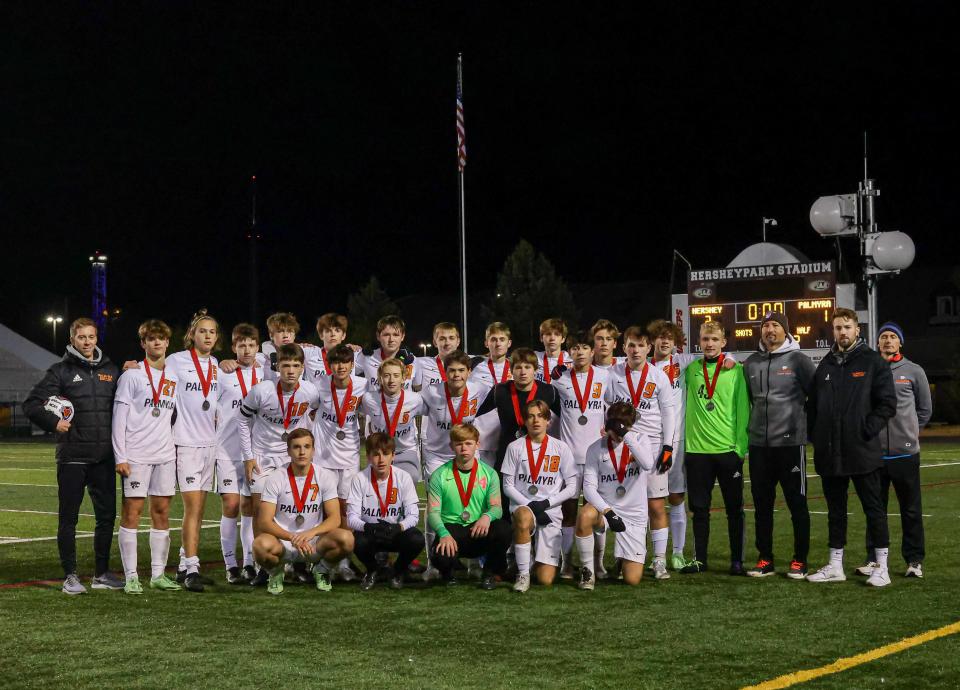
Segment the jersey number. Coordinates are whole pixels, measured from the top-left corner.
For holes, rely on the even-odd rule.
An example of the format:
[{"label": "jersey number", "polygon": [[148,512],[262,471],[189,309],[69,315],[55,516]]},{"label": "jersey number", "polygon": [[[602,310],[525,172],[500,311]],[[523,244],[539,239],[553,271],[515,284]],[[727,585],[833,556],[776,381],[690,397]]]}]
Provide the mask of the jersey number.
[{"label": "jersey number", "polygon": [[594,383],[592,389],[592,399],[598,399],[601,397],[602,389],[602,383]]}]

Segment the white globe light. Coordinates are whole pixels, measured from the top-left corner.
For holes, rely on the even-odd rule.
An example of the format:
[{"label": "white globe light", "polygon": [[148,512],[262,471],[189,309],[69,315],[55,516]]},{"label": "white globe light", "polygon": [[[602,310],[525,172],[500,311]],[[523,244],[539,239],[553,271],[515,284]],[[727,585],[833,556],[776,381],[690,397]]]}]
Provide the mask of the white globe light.
[{"label": "white globe light", "polygon": [[915,256],[915,245],[911,238],[903,232],[894,231],[880,233],[873,244],[872,256],[877,267],[883,270],[901,270],[911,266]]},{"label": "white globe light", "polygon": [[841,234],[849,228],[853,220],[850,215],[843,198],[839,195],[819,197],[811,207],[809,216],[812,227],[823,236],[832,236]]}]

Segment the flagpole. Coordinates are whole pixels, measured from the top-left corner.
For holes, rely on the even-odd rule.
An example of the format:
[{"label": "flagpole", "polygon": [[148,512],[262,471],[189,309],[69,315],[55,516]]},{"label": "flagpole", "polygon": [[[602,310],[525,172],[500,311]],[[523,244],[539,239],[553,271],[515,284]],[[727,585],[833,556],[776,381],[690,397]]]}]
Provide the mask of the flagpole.
[{"label": "flagpole", "polygon": [[468,318],[466,274],[466,248],[465,215],[464,167],[466,163],[465,134],[462,97],[462,54],[458,54],[457,65],[457,126],[458,148],[458,192],[459,202],[458,206],[459,226],[460,268],[460,304],[462,328],[461,340],[464,351],[468,349]]}]

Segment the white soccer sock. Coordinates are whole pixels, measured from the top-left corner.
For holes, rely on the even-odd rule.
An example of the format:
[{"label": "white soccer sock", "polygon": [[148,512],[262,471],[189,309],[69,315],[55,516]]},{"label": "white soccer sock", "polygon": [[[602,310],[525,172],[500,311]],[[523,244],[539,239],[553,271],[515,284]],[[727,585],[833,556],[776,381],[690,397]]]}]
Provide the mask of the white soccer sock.
[{"label": "white soccer sock", "polygon": [[186,557],[185,551],[183,546],[181,545],[179,549],[179,559],[178,570],[185,570],[187,566]]},{"label": "white soccer sock", "polygon": [[514,554],[518,572],[521,573],[530,573],[531,544],[529,542],[525,544],[515,544],[514,549]]},{"label": "white soccer sock", "polygon": [[594,532],[594,556],[598,564],[602,565],[605,553],[606,545],[606,531],[600,533]]},{"label": "white soccer sock", "polygon": [[118,536],[118,542],[121,554],[121,558],[125,576],[128,580],[133,577],[137,577],[137,529],[130,529],[120,526]]},{"label": "white soccer sock", "polygon": [[574,541],[575,527],[572,526],[568,527],[562,527],[561,534],[561,550],[565,564],[569,564]]},{"label": "white soccer sock", "polygon": [[838,567],[842,569],[843,565],[843,561],[844,549],[840,548],[841,549],[829,549],[829,563]]},{"label": "white soccer sock", "polygon": [[199,556],[194,556],[192,557],[186,557],[185,560],[186,569],[188,573],[199,573]]},{"label": "white soccer sock", "polygon": [[240,525],[240,539],[243,551],[243,567],[255,565],[255,562],[252,551],[252,547],[254,539],[253,528],[254,517],[250,516],[241,516]]},{"label": "white soccer sock", "polygon": [[583,537],[576,536],[575,540],[581,566],[589,569],[592,573],[594,569],[593,553],[594,551],[594,536]]},{"label": "white soccer sock", "polygon": [[350,568],[351,566],[349,558],[345,557],[341,559],[337,565],[337,569]]},{"label": "white soccer sock", "polygon": [[668,539],[669,529],[665,527],[651,531],[651,539],[653,544],[654,558],[659,559],[664,559],[665,557],[667,543]]},{"label": "white soccer sock", "polygon": [[238,566],[236,557],[237,525],[236,518],[222,516],[220,522],[220,533],[221,549],[226,569]]},{"label": "white soccer sock", "polygon": [[684,501],[679,504],[671,507],[669,515],[670,528],[670,535],[673,546],[672,550],[674,554],[682,554],[684,550],[687,522],[687,516]]},{"label": "white soccer sock", "polygon": [[151,577],[156,578],[164,575],[169,553],[170,543],[170,535],[169,530],[161,530],[151,529],[149,537],[151,557]]},{"label": "white soccer sock", "polygon": [[886,570],[888,567],[888,560],[889,548],[875,548],[875,558],[878,565],[880,569]]}]

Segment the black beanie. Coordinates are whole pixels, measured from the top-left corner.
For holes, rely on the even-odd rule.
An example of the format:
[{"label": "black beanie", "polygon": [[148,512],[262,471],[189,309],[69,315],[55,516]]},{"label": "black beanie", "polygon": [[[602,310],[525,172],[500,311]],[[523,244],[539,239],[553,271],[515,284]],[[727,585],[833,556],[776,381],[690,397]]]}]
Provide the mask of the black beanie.
[{"label": "black beanie", "polygon": [[761,323],[761,328],[767,321],[774,321],[780,324],[786,333],[790,333],[788,325],[788,321],[786,315],[783,313],[771,311],[764,314]]}]

